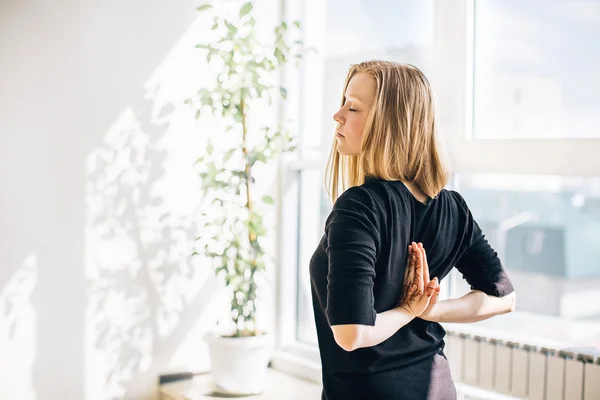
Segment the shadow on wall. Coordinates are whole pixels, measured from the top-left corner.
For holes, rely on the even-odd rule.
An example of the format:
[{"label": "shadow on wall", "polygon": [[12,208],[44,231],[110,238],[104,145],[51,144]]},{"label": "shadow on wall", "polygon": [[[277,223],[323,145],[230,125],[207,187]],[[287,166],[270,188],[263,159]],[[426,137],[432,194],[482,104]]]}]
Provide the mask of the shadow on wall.
[{"label": "shadow on wall", "polygon": [[[179,109],[180,93],[161,89],[157,83],[149,93],[148,80],[179,45],[188,48],[192,42],[180,43],[196,17],[194,1],[168,3],[155,0],[126,2],[108,1],[77,2],[73,0],[59,3],[0,2],[0,53],[7,62],[0,63],[0,160],[0,190],[2,201],[0,209],[0,350],[0,398],[72,399],[139,398],[153,395],[147,392],[202,312],[213,293],[214,282],[198,272],[197,261],[188,257],[198,227],[187,217],[194,203],[188,177],[192,177],[193,149],[189,150],[189,110]],[[179,182],[173,179],[173,171],[187,170]]]},{"label": "shadow on wall", "polygon": [[[89,368],[104,364],[110,366],[102,386],[96,389],[105,392],[106,398],[131,397],[148,389],[192,328],[214,291],[213,279],[199,281],[200,272],[189,256],[198,227],[187,215],[177,215],[160,194],[160,185],[164,178],[168,152],[160,147],[167,133],[168,123],[161,126],[149,122],[150,110],[142,108],[142,113],[136,116],[130,109],[124,112],[105,138],[105,144],[96,147],[88,159],[86,186],[87,226],[86,231],[87,281],[89,298],[88,320],[94,341]],[[166,106],[158,119],[167,120],[173,113],[172,106]]]}]

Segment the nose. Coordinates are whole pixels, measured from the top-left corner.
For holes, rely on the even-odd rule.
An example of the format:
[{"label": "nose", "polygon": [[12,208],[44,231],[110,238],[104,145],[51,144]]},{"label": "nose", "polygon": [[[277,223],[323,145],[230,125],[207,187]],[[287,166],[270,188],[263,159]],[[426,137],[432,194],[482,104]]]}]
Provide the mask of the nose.
[{"label": "nose", "polygon": [[344,124],[345,123],[345,119],[341,113],[341,110],[339,111],[333,115],[333,117],[334,121],[339,122],[337,123]]}]

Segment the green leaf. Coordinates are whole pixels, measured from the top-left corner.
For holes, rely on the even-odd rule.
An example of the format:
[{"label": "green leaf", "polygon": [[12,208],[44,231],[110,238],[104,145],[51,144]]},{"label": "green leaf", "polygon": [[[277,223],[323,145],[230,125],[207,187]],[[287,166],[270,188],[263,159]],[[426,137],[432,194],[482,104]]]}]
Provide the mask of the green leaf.
[{"label": "green leaf", "polygon": [[285,61],[285,56],[281,50],[280,48],[276,47],[274,51],[274,55],[280,63]]},{"label": "green leaf", "polygon": [[192,100],[188,98],[188,100],[187,98],[184,102],[184,104],[188,105],[192,105]]},{"label": "green leaf", "polygon": [[216,30],[217,29],[219,25],[218,22],[214,22],[211,28],[212,30]]},{"label": "green leaf", "polygon": [[213,6],[209,4],[204,4],[206,5],[198,6],[196,10],[200,12],[207,10],[212,8]]},{"label": "green leaf", "polygon": [[230,23],[226,20],[224,20],[224,23],[231,34],[233,34],[237,33],[238,30],[236,26]]},{"label": "green leaf", "polygon": [[298,20],[294,20],[293,23],[296,27],[300,29],[301,27],[301,22]]},{"label": "green leaf", "polygon": [[267,204],[274,204],[274,201],[272,197],[267,195],[266,195],[262,197],[262,201]]},{"label": "green leaf", "polygon": [[224,160],[225,162],[229,161],[237,149],[235,148],[227,151],[224,156]]},{"label": "green leaf", "polygon": [[283,99],[287,99],[287,91],[284,87],[280,87],[280,93]]},{"label": "green leaf", "polygon": [[207,147],[207,152],[210,156],[212,154],[214,150],[214,146],[211,144],[210,143]]},{"label": "green leaf", "polygon": [[199,118],[201,114],[201,110],[199,108],[196,113],[196,120],[199,119]]},{"label": "green leaf", "polygon": [[242,18],[248,14],[249,13],[250,13],[253,7],[251,2],[247,2],[249,3],[245,3],[241,8],[239,13],[239,17]]},{"label": "green leaf", "polygon": [[243,118],[243,114],[241,108],[239,104],[237,104],[235,105],[236,111],[233,115],[235,121],[238,122],[242,122]]}]

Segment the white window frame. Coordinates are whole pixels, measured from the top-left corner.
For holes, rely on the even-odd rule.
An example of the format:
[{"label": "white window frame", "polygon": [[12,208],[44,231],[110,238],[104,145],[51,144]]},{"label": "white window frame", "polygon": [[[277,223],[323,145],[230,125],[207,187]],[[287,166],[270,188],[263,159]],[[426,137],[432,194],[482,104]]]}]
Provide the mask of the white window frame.
[{"label": "white window frame", "polygon": [[[434,86],[437,109],[441,138],[452,172],[460,173],[544,174],[564,176],[600,176],[600,163],[593,160],[600,152],[600,139],[473,139],[473,108],[472,87],[474,0],[434,0],[435,57]],[[321,379],[319,352],[317,348],[297,341],[297,310],[299,267],[308,268],[306,255],[299,254],[300,227],[307,224],[300,175],[306,171],[324,172],[324,154],[329,152],[328,144],[321,144],[323,110],[307,101],[312,96],[320,96],[318,87],[322,87],[324,59],[320,51],[304,60],[301,71],[287,70],[283,80],[290,93],[301,93],[285,109],[282,116],[294,120],[300,137],[300,158],[290,163],[282,163],[279,175],[278,244],[276,287],[276,350],[272,359],[272,367],[317,382]],[[302,19],[303,23],[303,40],[307,46],[321,50],[325,15],[325,4],[320,0],[279,0],[284,20]],[[452,287],[452,278],[446,283]]]},{"label": "white window frame", "polygon": [[447,153],[452,170],[459,173],[544,174],[562,176],[580,176],[585,177],[600,176],[600,139],[473,139],[473,55],[474,0],[435,0],[435,56],[437,68],[435,74],[438,82],[435,95],[437,103],[441,105],[438,110],[442,139],[447,148]]},{"label": "white window frame", "polygon": [[321,93],[315,93],[322,87],[323,65],[322,53],[319,52],[324,25],[325,5],[321,0],[305,0],[301,1],[279,0],[283,19],[289,21],[297,19],[302,20],[302,39],[305,45],[316,49],[318,53],[311,53],[301,64],[301,69],[288,68],[284,73],[283,84],[289,92],[298,94],[291,96],[282,113],[283,119],[292,120],[295,130],[299,135],[300,158],[290,162],[283,162],[280,166],[278,189],[278,230],[280,234],[278,242],[278,264],[276,280],[275,352],[272,358],[272,366],[277,369],[319,383],[321,379],[320,360],[318,347],[299,342],[297,338],[297,325],[299,266],[304,264],[308,268],[307,254],[301,254],[299,245],[302,234],[301,230],[314,230],[315,224],[319,223],[318,213],[312,212],[313,218],[309,221],[301,215],[307,215],[308,199],[307,193],[301,191],[302,172],[316,171],[324,173],[320,143],[322,127],[322,110],[307,103],[306,99]]}]

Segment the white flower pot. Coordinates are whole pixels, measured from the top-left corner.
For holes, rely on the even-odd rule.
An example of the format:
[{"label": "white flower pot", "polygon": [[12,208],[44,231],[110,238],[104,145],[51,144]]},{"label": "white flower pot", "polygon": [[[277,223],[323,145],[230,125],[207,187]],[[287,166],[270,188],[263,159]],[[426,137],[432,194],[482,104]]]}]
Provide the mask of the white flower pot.
[{"label": "white flower pot", "polygon": [[261,393],[265,387],[268,364],[272,353],[272,335],[262,334],[257,336],[245,337],[224,337],[211,335],[206,338],[209,350],[209,354],[212,367],[212,375],[216,385],[216,392],[225,394],[238,395],[247,395]]}]

